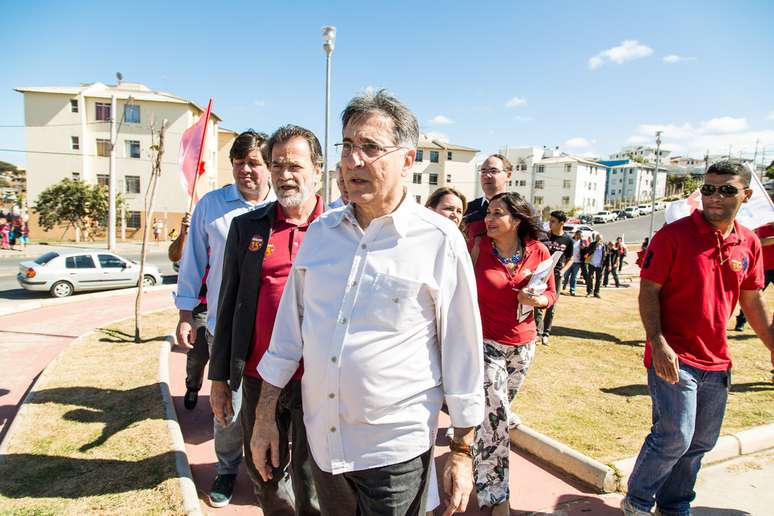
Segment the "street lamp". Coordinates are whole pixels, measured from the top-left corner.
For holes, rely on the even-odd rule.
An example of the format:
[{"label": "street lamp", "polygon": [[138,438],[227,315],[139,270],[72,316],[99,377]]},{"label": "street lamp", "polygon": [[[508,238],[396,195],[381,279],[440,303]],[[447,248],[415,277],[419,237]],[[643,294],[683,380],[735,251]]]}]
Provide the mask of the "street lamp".
[{"label": "street lamp", "polygon": [[329,137],[330,94],[331,72],[331,64],[332,54],[335,46],[336,28],[332,26],[324,26],[322,30],[323,48],[326,54],[326,71],[325,94],[325,111],[324,134],[324,152],[323,175],[323,202],[326,207],[330,201],[329,184],[329,176],[328,172],[329,164],[328,159]]},{"label": "street lamp", "polygon": [[657,145],[656,152],[656,165],[652,180],[651,199],[650,227],[649,234],[650,238],[653,238],[654,228],[655,206],[656,189],[660,160],[660,153],[661,137],[662,131],[656,131],[656,141]]}]

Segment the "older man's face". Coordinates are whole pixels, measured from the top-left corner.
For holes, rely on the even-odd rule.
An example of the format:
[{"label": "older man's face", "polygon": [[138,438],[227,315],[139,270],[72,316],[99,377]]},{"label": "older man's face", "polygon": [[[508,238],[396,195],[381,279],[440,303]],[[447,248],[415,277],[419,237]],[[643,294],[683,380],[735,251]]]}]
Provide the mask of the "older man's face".
[{"label": "older man's face", "polygon": [[369,157],[359,148],[353,148],[351,153],[346,156],[342,155],[341,168],[346,189],[349,195],[350,201],[361,207],[370,209],[377,212],[393,198],[402,196],[401,177],[405,176],[413,161],[416,151],[397,147],[393,137],[393,122],[381,115],[373,115],[366,118],[349,122],[343,132],[343,142],[358,146],[365,144],[375,144],[385,149],[376,156]]}]

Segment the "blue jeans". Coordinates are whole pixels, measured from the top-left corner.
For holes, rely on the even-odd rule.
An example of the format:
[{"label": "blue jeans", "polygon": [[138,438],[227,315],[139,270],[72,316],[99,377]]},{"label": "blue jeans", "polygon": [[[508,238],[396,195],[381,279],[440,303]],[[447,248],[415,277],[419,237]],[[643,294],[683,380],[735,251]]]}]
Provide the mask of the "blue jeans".
[{"label": "blue jeans", "polygon": [[652,401],[652,428],[640,451],[628,483],[627,497],[632,505],[642,511],[650,511],[655,502],[664,516],[690,514],[690,503],[695,497],[694,487],[703,455],[714,447],[719,435],[725,409],[730,381],[730,373],[725,371],[705,371],[680,363],[679,384],[670,384],[657,376],[653,367],[648,369],[648,384]]},{"label": "blue jeans", "polygon": [[580,267],[580,262],[574,262],[565,274],[568,279],[565,283],[569,282],[570,290],[571,294],[575,292],[577,283],[577,278]]},{"label": "blue jeans", "polygon": [[[242,443],[243,445],[242,425],[240,415],[240,409],[242,401],[242,384],[241,382],[238,391],[232,391],[232,397],[233,419],[225,426],[221,426],[213,417],[213,428],[214,444],[217,460],[216,471],[218,475],[229,474],[237,474],[243,455]],[[209,351],[211,352],[212,344],[214,337],[208,330],[206,335]]]}]

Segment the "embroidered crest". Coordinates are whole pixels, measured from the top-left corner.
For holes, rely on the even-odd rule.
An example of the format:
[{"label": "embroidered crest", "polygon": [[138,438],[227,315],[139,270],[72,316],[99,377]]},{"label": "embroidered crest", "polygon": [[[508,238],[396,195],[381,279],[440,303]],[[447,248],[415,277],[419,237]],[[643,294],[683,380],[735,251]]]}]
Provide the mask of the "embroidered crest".
[{"label": "embroidered crest", "polygon": [[742,261],[733,259],[731,259],[729,263],[730,269],[734,272],[741,272],[743,269],[743,265]]},{"label": "embroidered crest", "polygon": [[249,251],[254,252],[260,249],[263,244],[263,238],[257,235],[254,235],[251,240],[248,247]]},{"label": "embroidered crest", "polygon": [[270,243],[269,245],[268,243],[265,253],[265,257],[268,257],[273,253],[274,249],[274,245]]}]

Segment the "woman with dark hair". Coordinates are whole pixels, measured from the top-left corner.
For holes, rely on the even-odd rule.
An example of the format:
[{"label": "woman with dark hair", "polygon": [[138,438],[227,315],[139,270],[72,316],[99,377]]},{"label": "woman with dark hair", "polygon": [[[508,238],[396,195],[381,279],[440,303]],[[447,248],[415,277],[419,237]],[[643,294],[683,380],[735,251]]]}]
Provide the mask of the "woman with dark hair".
[{"label": "woman with dark hair", "polygon": [[521,307],[546,308],[556,302],[555,276],[549,271],[545,290],[528,288],[532,274],[540,263],[550,258],[550,251],[539,241],[542,231],[528,204],[523,197],[515,193],[501,193],[490,199],[485,219],[486,235],[476,238],[471,251],[476,275],[479,307],[482,319],[484,355],[485,420],[476,430],[474,464],[476,489],[479,507],[491,507],[494,515],[509,514],[508,458],[509,454],[509,427],[519,425],[518,416],[511,414],[511,404],[523,383],[535,351],[536,329],[533,310],[525,313]]},{"label": "woman with dark hair", "polygon": [[467,208],[467,202],[465,196],[454,188],[448,187],[442,187],[435,190],[428,199],[425,205],[426,207],[451,220],[464,232],[462,220],[464,214]]}]

